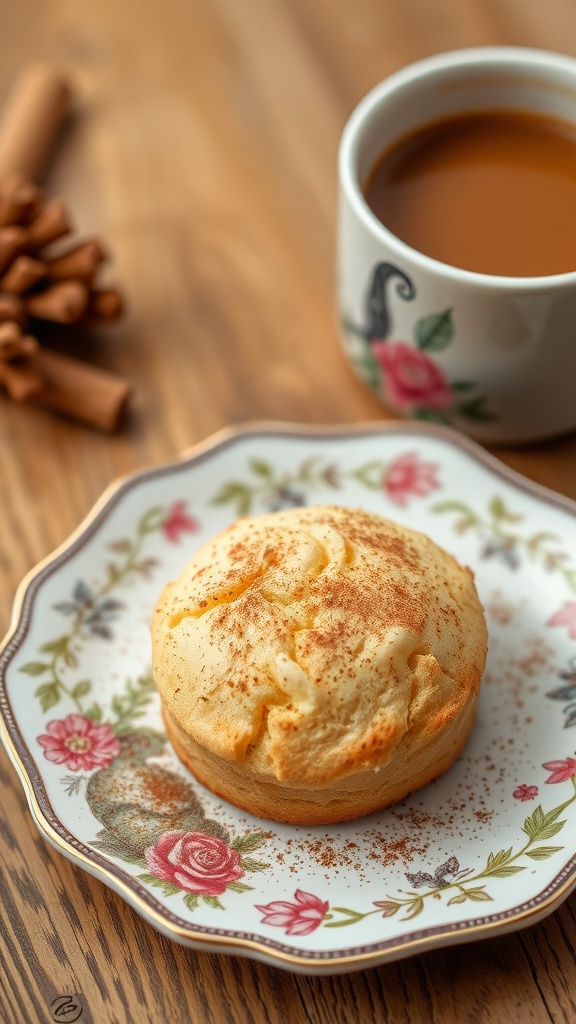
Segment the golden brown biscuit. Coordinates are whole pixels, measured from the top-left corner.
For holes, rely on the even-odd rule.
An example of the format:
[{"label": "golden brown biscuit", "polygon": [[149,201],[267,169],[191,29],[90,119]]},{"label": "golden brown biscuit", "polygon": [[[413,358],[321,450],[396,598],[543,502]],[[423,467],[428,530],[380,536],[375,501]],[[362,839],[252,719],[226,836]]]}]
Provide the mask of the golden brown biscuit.
[{"label": "golden brown biscuit", "polygon": [[396,802],[450,768],[463,746],[472,727],[487,648],[487,630],[471,572],[426,536],[366,511],[319,505],[241,519],[197,552],[179,578],[165,587],[152,620],[153,669],[169,736],[180,759],[204,785],[234,804],[257,815],[293,823],[326,823],[361,817]]}]

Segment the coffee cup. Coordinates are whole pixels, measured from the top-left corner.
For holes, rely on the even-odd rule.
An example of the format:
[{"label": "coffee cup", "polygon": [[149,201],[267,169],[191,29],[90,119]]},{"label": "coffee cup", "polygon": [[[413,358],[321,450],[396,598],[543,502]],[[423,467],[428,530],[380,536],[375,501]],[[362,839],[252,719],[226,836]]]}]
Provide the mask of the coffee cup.
[{"label": "coffee cup", "polygon": [[[576,430],[576,229],[572,237],[569,213],[576,203],[560,205],[559,220],[542,243],[523,238],[547,196],[558,199],[556,182],[576,190],[576,59],[556,53],[513,47],[483,47],[434,55],[396,72],[372,90],[354,110],[345,127],[339,148],[339,187],[338,296],[341,342],[352,368],[393,413],[451,425],[482,442],[500,444],[528,443]],[[425,228],[433,236],[420,245],[418,206],[408,200],[408,213],[415,221],[404,237],[391,214],[377,212],[367,197],[377,168],[409,151],[414,184],[423,165],[418,147],[427,134],[435,141],[438,128],[482,125],[491,145],[495,137],[485,119],[492,117],[507,140],[506,118],[521,131],[560,131],[568,162],[574,156],[574,174],[563,168],[551,185],[537,186],[534,199],[524,199],[520,182],[512,188],[520,204],[521,230],[506,228],[499,213],[492,228],[495,254],[505,262],[476,265],[474,247],[491,203],[465,188],[469,212],[456,206],[458,185],[444,182],[445,219],[451,216],[458,234],[471,245],[470,256],[435,247],[434,232],[443,226]],[[505,239],[515,242],[516,256],[505,257]],[[553,220],[543,207],[542,230]],[[537,151],[546,154],[546,137]],[[558,239],[567,245],[562,256]],[[390,209],[397,213],[393,193]],[[531,254],[542,259],[522,261]]]}]

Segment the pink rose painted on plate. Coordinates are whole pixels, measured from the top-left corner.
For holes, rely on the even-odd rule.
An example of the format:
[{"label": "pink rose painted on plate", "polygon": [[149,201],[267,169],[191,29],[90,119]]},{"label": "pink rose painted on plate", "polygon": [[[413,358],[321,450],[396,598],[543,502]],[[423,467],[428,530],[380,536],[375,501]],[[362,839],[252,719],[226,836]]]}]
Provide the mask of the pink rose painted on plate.
[{"label": "pink rose painted on plate", "polygon": [[304,936],[313,932],[321,925],[329,910],[329,903],[310,893],[297,889],[294,895],[295,902],[283,901],[273,901],[265,905],[254,905],[264,915],[261,923],[284,928],[285,934]]},{"label": "pink rose painted on plate", "polygon": [[199,526],[197,521],[186,512],[186,501],[177,501],[171,507],[166,518],[162,524],[162,529],[166,539],[173,543],[177,543],[180,539],[182,532],[194,532],[198,530]]},{"label": "pink rose painted on plate", "polygon": [[186,892],[206,896],[218,896],[224,893],[229,883],[237,881],[245,873],[240,863],[240,853],[217,837],[197,832],[176,830],[163,833],[154,845],[147,848],[144,853],[149,872],[159,878],[173,883]]},{"label": "pink rose painted on plate", "polygon": [[111,726],[107,724],[98,725],[82,714],[72,713],[62,719],[48,722],[46,728],[47,732],[37,737],[38,742],[44,749],[44,755],[50,761],[60,765],[64,764],[69,769],[73,771],[108,767],[120,751],[120,743]]},{"label": "pink rose painted on plate", "polygon": [[393,460],[387,468],[383,480],[383,488],[389,499],[401,507],[405,507],[410,497],[425,497],[432,491],[441,487],[437,477],[438,465],[421,461],[416,453],[406,453]]}]

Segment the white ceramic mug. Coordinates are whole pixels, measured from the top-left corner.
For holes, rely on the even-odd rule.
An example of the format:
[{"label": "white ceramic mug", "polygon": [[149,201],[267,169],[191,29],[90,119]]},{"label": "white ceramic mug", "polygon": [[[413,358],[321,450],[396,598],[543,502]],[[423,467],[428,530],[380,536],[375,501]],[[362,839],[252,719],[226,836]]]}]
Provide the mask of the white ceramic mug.
[{"label": "white ceramic mug", "polygon": [[531,111],[576,123],[576,60],[559,54],[521,48],[491,47],[450,52],[424,59],[392,75],[369,93],[354,111],[344,129],[339,152],[340,209],[339,214],[339,310],[343,348],[356,373],[397,413],[447,423],[486,443],[525,443],[576,429],[576,272],[537,277],[505,277],[462,270],[430,258],[401,241],[379,221],[366,202],[362,189],[379,156],[399,139],[442,118],[479,110]]}]

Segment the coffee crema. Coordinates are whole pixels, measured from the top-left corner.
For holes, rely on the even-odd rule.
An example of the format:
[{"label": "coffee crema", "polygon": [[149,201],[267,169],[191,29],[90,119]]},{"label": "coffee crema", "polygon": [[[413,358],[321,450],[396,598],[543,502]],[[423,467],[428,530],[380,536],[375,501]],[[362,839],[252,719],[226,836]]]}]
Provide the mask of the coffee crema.
[{"label": "coffee crema", "polygon": [[421,253],[452,266],[484,274],[517,277],[545,276],[576,271],[576,125],[541,115],[514,111],[485,111],[456,116],[433,123],[404,138],[384,153],[371,171],[363,194],[375,215],[394,235]]}]

